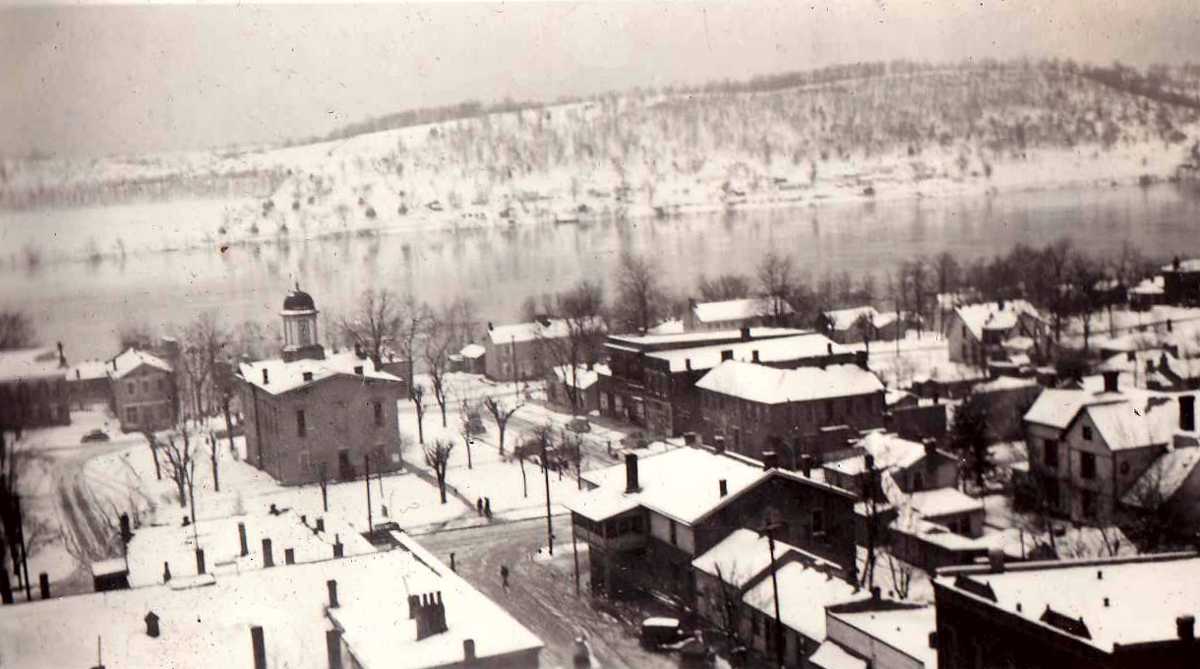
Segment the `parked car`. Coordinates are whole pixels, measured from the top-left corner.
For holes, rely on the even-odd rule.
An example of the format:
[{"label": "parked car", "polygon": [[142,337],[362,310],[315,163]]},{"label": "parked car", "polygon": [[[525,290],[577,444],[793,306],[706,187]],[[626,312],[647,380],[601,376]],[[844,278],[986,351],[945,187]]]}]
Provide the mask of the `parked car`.
[{"label": "parked car", "polygon": [[81,443],[100,442],[106,442],[110,440],[109,434],[100,429],[93,429],[81,437]]},{"label": "parked car", "polygon": [[690,637],[683,629],[679,620],[675,618],[659,617],[652,617],[644,620],[641,627],[640,642],[642,647],[651,650],[659,649],[676,644]]}]

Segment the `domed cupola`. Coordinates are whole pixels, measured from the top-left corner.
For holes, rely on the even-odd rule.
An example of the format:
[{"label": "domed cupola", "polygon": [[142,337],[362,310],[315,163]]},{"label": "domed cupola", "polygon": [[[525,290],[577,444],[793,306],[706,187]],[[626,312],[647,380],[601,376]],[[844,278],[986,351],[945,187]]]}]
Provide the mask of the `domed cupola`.
[{"label": "domed cupola", "polygon": [[319,343],[317,324],[318,311],[312,298],[308,293],[301,291],[297,282],[295,289],[286,296],[280,314],[283,320],[284,346],[282,354],[283,360],[288,362],[300,359],[324,359],[324,349]]}]

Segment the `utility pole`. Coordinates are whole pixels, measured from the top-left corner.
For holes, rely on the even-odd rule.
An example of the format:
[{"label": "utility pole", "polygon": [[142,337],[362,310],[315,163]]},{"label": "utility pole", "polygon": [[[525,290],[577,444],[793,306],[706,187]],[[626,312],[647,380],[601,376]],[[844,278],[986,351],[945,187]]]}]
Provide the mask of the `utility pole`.
[{"label": "utility pole", "polygon": [[572,513],[572,522],[571,526],[574,569],[574,577],[576,594],[577,598],[580,594],[580,575],[578,555],[574,518]]},{"label": "utility pole", "polygon": [[368,532],[373,532],[373,522],[371,500],[370,471],[369,454],[364,454],[364,464],[365,472],[364,481],[366,489],[368,524]]},{"label": "utility pole", "polygon": [[553,558],[554,544],[554,540],[552,526],[549,471],[547,456],[547,446],[546,441],[552,437],[552,433],[548,429],[542,440],[541,448],[541,452],[544,476],[546,496],[546,517],[549,555]]},{"label": "utility pole", "polygon": [[774,600],[775,625],[772,633],[775,649],[776,667],[784,667],[783,653],[783,639],[776,565],[775,564],[775,548],[774,533],[783,527],[783,523],[776,521],[768,521],[758,532],[760,536],[765,535],[768,539],[768,545],[770,561],[769,567],[772,581]]},{"label": "utility pole", "polygon": [[23,581],[27,598],[27,602],[32,600],[31,588],[28,569],[27,556],[27,549],[24,530],[22,521],[23,517],[20,505],[20,495],[14,492],[14,497],[15,513],[18,525],[17,530],[20,539],[21,557],[21,565],[18,565],[23,568]]}]

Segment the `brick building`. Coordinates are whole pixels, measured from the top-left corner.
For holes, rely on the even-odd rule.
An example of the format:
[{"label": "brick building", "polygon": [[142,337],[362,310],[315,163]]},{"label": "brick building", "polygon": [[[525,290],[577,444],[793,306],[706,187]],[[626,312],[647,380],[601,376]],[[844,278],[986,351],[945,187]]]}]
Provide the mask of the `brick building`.
[{"label": "brick building", "polygon": [[109,375],[115,411],[123,432],[166,429],[174,423],[178,410],[177,391],[173,369],[170,363],[159,357],[143,351],[129,349],[109,361]]},{"label": "brick building", "polygon": [[819,461],[825,453],[846,448],[845,435],[882,427],[884,423],[884,387],[876,376],[862,367],[843,364],[792,369],[780,369],[758,364],[729,360],[721,363],[696,383],[702,420],[699,425],[706,441],[710,442],[720,435],[730,451],[761,461],[766,450],[778,453],[789,468],[797,469],[801,457],[808,455]]},{"label": "brick building", "polygon": [[286,484],[299,484],[328,479],[351,479],[363,474],[369,462],[370,472],[395,470],[402,467],[396,403],[403,397],[405,385],[398,377],[376,370],[370,358],[351,351],[327,357],[317,338],[317,311],[311,297],[298,289],[287,296],[281,313],[285,340],[281,358],[240,364],[239,373],[239,394],[243,412],[249,462]]},{"label": "brick building", "polygon": [[939,669],[963,669],[1021,667],[1027,669],[1177,669],[1200,666],[1200,642],[1195,637],[1195,616],[1200,610],[1200,559],[1193,552],[1107,559],[1041,562],[1007,565],[993,554],[990,565],[940,569],[934,581]]},{"label": "brick building", "polygon": [[20,349],[0,352],[0,425],[6,429],[39,427],[51,425],[64,425],[70,423],[70,395],[66,380],[67,365],[60,345],[58,351],[38,349]]},{"label": "brick building", "polygon": [[699,393],[694,386],[706,373],[726,360],[752,361],[771,367],[785,368],[854,363],[861,359],[856,353],[835,344],[823,335],[803,331],[777,328],[745,328],[738,330],[661,335],[631,335],[609,336],[604,347],[610,371],[599,376],[600,413],[645,427],[651,434],[676,435],[699,428],[701,419]]}]

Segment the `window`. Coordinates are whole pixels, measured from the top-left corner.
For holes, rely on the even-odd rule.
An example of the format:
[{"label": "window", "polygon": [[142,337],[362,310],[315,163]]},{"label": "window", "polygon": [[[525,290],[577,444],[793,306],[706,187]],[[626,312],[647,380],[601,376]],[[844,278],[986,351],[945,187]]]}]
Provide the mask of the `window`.
[{"label": "window", "polygon": [[1088,453],[1081,453],[1081,470],[1080,474],[1083,479],[1094,479],[1096,476],[1096,459],[1094,454]]},{"label": "window", "polygon": [[1129,462],[1121,462],[1120,467],[1120,473],[1123,475],[1128,475],[1131,468]]},{"label": "window", "polygon": [[134,381],[129,381],[131,382],[127,382],[127,390],[128,394],[132,395],[136,394],[136,387]]},{"label": "window", "polygon": [[303,410],[296,410],[296,418],[297,432],[298,436],[302,437],[306,436],[307,429],[305,411]]},{"label": "window", "polygon": [[1058,452],[1058,440],[1046,439],[1043,443],[1044,454],[1043,454],[1044,464],[1048,467],[1057,469],[1059,465]]},{"label": "window", "polygon": [[130,423],[137,423],[138,418],[137,407],[128,407],[126,410],[126,420]]},{"label": "window", "polygon": [[380,427],[384,425],[384,417],[383,406],[380,401],[373,402],[374,418],[374,422],[375,426]]},{"label": "window", "polygon": [[149,380],[147,379],[143,379],[141,384],[143,393],[148,393],[149,391]]},{"label": "window", "polygon": [[1093,437],[1093,432],[1091,426],[1084,425],[1082,428],[1082,438],[1087,441],[1092,441]]},{"label": "window", "polygon": [[825,532],[824,514],[823,509],[814,509],[811,514],[812,530],[812,534],[815,536],[822,536]]},{"label": "window", "polygon": [[164,379],[160,377],[156,379],[155,387],[158,392],[164,392]]}]

